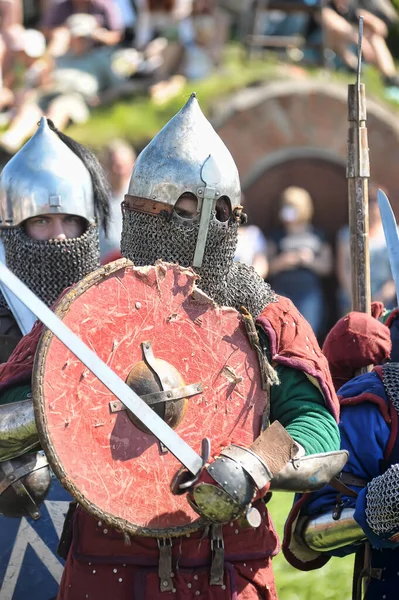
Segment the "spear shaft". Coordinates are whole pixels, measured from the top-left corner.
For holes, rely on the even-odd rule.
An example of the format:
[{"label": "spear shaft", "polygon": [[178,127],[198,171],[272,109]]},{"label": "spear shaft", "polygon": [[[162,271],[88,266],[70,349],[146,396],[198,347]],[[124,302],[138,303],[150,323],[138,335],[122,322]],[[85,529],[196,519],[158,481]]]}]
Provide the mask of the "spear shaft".
[{"label": "spear shaft", "polygon": [[370,270],[369,251],[368,185],[368,179],[370,175],[369,154],[366,121],[366,104],[365,85],[360,83],[362,48],[363,26],[363,17],[359,18],[358,66],[356,83],[348,85],[348,119],[349,120],[347,170],[349,210],[350,247],[352,292],[352,310],[371,314]]}]

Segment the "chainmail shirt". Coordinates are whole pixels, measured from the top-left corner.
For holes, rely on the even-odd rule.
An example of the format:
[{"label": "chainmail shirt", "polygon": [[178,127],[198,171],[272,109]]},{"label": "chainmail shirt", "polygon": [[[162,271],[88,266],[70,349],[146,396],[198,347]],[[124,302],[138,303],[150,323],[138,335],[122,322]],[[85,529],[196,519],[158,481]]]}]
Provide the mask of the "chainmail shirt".
[{"label": "chainmail shirt", "polygon": [[[399,532],[399,464],[394,464],[383,474],[373,479],[367,486],[367,497],[366,516],[367,522],[371,529],[378,535],[392,535]],[[382,379],[385,391],[395,409],[399,414],[399,363],[385,363],[382,368]]]},{"label": "chainmail shirt", "polygon": [[[201,276],[199,287],[219,305],[239,309],[244,305],[255,319],[269,303],[278,300],[271,288],[257,274],[252,267],[233,261],[236,248],[238,224],[230,221],[221,224],[214,215],[210,223],[202,267],[193,269]],[[175,214],[171,217],[156,216],[125,210],[123,218],[123,225],[121,243],[121,251],[123,255],[133,261],[136,266],[154,265],[159,259],[186,267],[192,266],[200,221],[183,219]]]},{"label": "chainmail shirt", "polygon": [[[52,306],[63,291],[68,287],[76,283],[99,266],[99,239],[97,226],[92,225],[80,236],[72,239],[40,241],[32,239],[19,227],[2,231],[1,235],[4,242],[7,266],[48,306]],[[0,306],[6,306],[5,298],[0,294]]]}]

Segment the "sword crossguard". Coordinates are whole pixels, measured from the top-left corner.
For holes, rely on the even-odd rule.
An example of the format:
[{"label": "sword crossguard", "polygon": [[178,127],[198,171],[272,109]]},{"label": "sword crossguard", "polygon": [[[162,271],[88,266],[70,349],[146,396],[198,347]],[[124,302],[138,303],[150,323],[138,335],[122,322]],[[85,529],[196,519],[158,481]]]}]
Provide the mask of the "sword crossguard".
[{"label": "sword crossguard", "polygon": [[203,469],[209,460],[211,452],[211,443],[208,437],[202,440],[201,452],[201,456],[203,463],[202,467],[194,477],[185,467],[181,467],[172,479],[171,486],[171,490],[174,495],[181,495],[187,492],[198,480]]}]

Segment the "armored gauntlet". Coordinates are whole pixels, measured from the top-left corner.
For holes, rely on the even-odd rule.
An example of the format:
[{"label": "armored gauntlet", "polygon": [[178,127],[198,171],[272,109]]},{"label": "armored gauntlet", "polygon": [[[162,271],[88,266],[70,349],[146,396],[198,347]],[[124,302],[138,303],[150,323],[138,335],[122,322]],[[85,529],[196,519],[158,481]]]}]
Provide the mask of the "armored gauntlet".
[{"label": "armored gauntlet", "polygon": [[[267,492],[270,480],[279,471],[294,457],[298,450],[298,446],[287,432],[278,422],[275,422],[258,437],[248,449],[232,444],[223,449],[215,459],[206,464],[197,479],[188,490],[188,501],[196,511],[205,517],[213,521],[223,523],[245,516],[250,525],[256,528],[260,523],[260,516],[257,510],[250,505],[257,497],[261,497]],[[183,488],[182,479],[178,477],[175,483],[174,490],[179,485]]]}]

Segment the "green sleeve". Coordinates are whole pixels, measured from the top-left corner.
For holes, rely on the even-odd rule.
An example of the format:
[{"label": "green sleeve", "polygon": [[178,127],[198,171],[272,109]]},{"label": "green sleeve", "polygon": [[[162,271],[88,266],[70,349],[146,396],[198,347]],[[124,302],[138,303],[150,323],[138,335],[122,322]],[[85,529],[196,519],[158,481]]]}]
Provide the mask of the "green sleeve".
[{"label": "green sleeve", "polygon": [[303,446],[307,454],[340,450],[340,438],[337,423],[326,407],[323,395],[320,391],[307,377],[302,371],[279,365],[276,370],[280,380],[280,385],[271,386],[270,401],[271,408],[270,417],[271,422],[278,420],[295,440]]},{"label": "green sleeve", "polygon": [[384,308],[384,310],[382,314],[379,319],[383,324],[386,324],[386,322],[390,316],[393,311],[397,309],[388,309]]},{"label": "green sleeve", "polygon": [[23,385],[18,385],[10,388],[4,391],[0,396],[0,405],[3,405],[11,403],[28,399],[28,397],[31,397],[31,384],[25,384]]}]

